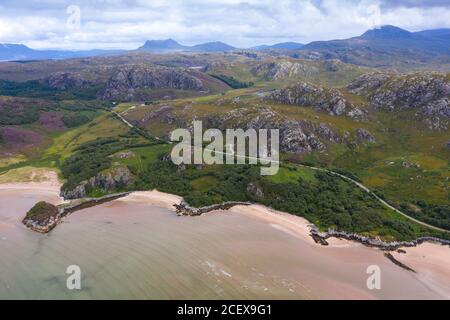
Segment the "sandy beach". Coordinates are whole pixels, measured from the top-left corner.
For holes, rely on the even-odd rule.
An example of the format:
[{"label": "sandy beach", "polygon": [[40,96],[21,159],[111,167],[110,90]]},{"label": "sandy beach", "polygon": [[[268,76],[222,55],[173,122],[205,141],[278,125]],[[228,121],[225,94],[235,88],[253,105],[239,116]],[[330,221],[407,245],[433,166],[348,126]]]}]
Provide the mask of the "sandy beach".
[{"label": "sandy beach", "polygon": [[[374,248],[368,248],[356,242],[331,238],[327,240],[330,245],[325,247],[315,243],[309,234],[310,223],[304,218],[277,211],[260,205],[251,205],[249,206],[237,206],[227,211],[214,211],[206,214],[200,218],[183,217],[181,221],[188,221],[195,225],[196,221],[201,224],[207,221],[218,223],[227,217],[241,217],[247,221],[252,221],[275,233],[280,232],[298,243],[298,247],[308,248],[320,262],[322,258],[326,261],[333,259],[342,264],[350,263],[350,267],[366,261],[368,256],[387,268],[391,274],[398,273],[417,280],[441,298],[450,299],[450,248],[432,243],[426,243],[414,248],[404,248],[406,253],[393,253],[394,257],[416,271],[416,273],[404,270],[395,265],[383,256],[383,252]],[[0,191],[5,195],[23,196],[27,197],[32,194],[36,197],[57,204],[64,201],[59,196],[59,191],[61,184],[58,179],[56,173],[49,172],[47,181],[37,182],[0,184]],[[182,197],[153,190],[149,191],[133,192],[128,196],[103,205],[102,212],[117,205],[121,206],[156,207],[164,209],[174,213],[175,209],[173,205],[181,203]],[[70,223],[76,221],[87,213],[81,211],[64,218]],[[111,214],[110,222],[120,224],[124,216]],[[370,298],[365,292],[351,294],[349,297]],[[20,216],[15,216],[14,220],[8,219],[2,224],[12,226],[15,220],[19,222]],[[91,208],[88,212],[96,212],[97,208]],[[336,282],[335,286],[342,286],[342,283]],[[283,267],[288,273],[288,266]],[[64,224],[57,228],[64,228]]]},{"label": "sandy beach", "polygon": [[55,193],[59,195],[62,184],[58,178],[58,174],[53,171],[46,170],[40,172],[39,182],[34,181],[35,177],[34,178],[35,173],[31,172],[26,182],[16,182],[0,183],[0,190],[25,190],[46,191],[51,193]]},{"label": "sandy beach", "polygon": [[151,206],[156,206],[164,208],[175,211],[174,205],[178,204],[182,201],[182,197],[175,195],[160,192],[156,190],[151,191],[138,191],[132,193],[128,196],[115,201],[121,201],[138,202],[147,204]]},{"label": "sandy beach", "polygon": [[395,252],[392,253],[396,259],[410,267],[417,272],[417,277],[447,298],[450,299],[450,247],[431,243],[425,243],[419,246],[411,248],[402,248],[407,254]]},{"label": "sandy beach", "polygon": [[[416,277],[426,284],[432,289],[439,292],[443,296],[450,299],[450,248],[439,244],[426,243],[414,248],[403,248],[406,253],[392,252],[395,258],[416,271]],[[319,247],[321,251],[333,248],[350,248],[363,247],[363,245],[355,242],[341,239],[331,238],[327,239],[329,246],[324,247],[315,243],[310,234],[310,224],[306,219],[260,205],[254,205],[246,206],[236,206],[230,209],[228,213],[243,215],[259,219],[265,222],[274,228],[289,234],[295,236],[313,246]],[[160,206],[174,211],[173,205],[181,202],[182,198],[178,196],[163,193],[156,191],[149,191],[145,192],[136,192],[125,198],[117,201],[142,201],[150,205]],[[204,215],[210,215],[223,214],[224,212],[218,211],[214,211]],[[374,248],[366,248],[376,251],[381,255],[384,253],[379,250]]]}]

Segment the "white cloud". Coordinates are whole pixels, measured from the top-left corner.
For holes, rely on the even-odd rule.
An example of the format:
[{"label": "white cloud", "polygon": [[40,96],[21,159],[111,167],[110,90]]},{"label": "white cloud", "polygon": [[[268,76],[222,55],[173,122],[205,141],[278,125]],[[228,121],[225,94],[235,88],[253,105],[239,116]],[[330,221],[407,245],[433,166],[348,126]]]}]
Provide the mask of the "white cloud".
[{"label": "white cloud", "polygon": [[[385,0],[189,0],[73,0],[67,1],[45,0],[29,0],[25,4],[10,0],[4,0],[0,6],[0,42],[24,43],[36,48],[63,48],[78,49],[101,48],[117,48],[132,49],[140,45],[147,39],[162,39],[171,37],[185,44],[194,44],[199,42],[220,40],[236,46],[246,47],[258,44],[285,41],[293,41],[306,42],[350,37],[360,34],[375,24],[391,24],[413,30],[450,27],[450,5],[443,6],[441,0],[431,1],[428,7],[425,1],[396,1],[396,6],[388,6]],[[66,27],[67,14],[65,9],[70,5],[78,5],[81,9],[81,30],[72,30]]]}]

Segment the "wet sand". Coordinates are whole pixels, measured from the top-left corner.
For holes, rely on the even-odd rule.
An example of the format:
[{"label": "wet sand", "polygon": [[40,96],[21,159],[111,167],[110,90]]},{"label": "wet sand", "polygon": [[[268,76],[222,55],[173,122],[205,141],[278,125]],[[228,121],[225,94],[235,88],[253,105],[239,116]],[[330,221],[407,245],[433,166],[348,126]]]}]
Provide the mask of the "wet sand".
[{"label": "wet sand", "polygon": [[450,299],[450,247],[429,243],[425,243],[417,247],[411,248],[404,248],[405,254],[396,252],[392,254],[397,260],[407,265],[417,272],[418,278],[443,296],[447,299]]},{"label": "wet sand", "polygon": [[[215,211],[200,217],[177,217],[172,204],[180,202],[181,198],[157,192],[136,192],[125,198],[74,213],[48,235],[41,235],[28,230],[19,223],[25,212],[41,199],[58,204],[61,200],[55,188],[48,186],[21,186],[22,188],[0,186],[0,249],[2,256],[0,263],[0,298],[49,299],[61,298],[74,299],[94,298],[139,299],[247,299],[448,299],[449,295],[450,249],[431,244],[406,249],[407,253],[394,256],[417,271],[413,273],[396,266],[383,256],[381,251],[343,240],[332,240],[329,247],[316,245],[308,235],[308,223],[305,219],[271,210],[262,206],[236,207],[229,211]],[[82,290],[73,292],[65,288],[67,265],[80,265],[82,272]],[[366,285],[367,268],[375,264],[381,268],[381,290],[369,290]]]}]

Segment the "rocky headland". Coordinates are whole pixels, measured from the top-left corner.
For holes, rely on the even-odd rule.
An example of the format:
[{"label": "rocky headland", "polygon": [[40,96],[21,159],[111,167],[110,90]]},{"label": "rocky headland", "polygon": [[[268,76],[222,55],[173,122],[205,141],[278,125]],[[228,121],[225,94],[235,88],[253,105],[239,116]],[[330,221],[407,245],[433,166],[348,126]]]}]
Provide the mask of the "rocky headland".
[{"label": "rocky headland", "polygon": [[22,222],[26,227],[36,232],[43,233],[47,233],[54,229],[62,220],[67,215],[77,211],[95,206],[121,198],[125,197],[130,194],[128,193],[120,193],[108,195],[98,198],[90,198],[82,199],[66,204],[62,204],[57,206],[43,201],[39,202],[29,210]]}]

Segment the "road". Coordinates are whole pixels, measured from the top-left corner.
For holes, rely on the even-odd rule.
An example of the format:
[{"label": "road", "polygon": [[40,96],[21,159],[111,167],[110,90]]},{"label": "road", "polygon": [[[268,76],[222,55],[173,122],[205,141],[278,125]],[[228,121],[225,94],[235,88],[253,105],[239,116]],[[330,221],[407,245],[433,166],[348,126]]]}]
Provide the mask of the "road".
[{"label": "road", "polygon": [[[295,164],[295,165],[311,169],[317,171],[325,172],[339,177],[343,179],[352,183],[367,193],[371,195],[386,207],[394,211],[408,219],[423,226],[439,231],[444,232],[450,233],[450,231],[448,230],[437,227],[416,219],[412,217],[391,205],[382,199],[373,192],[367,187],[361,183],[351,178],[339,173],[326,169],[307,165],[301,164]],[[121,121],[131,128],[135,127],[130,123],[120,114],[114,111],[112,111]],[[217,151],[216,150],[217,154],[225,155],[235,155],[231,153]],[[156,139],[170,144],[173,142],[166,141],[160,138],[154,137]],[[249,159],[255,159],[254,157],[244,156],[240,156]],[[279,164],[283,163],[280,161],[272,161]],[[215,150],[207,149],[206,148],[202,150],[213,151]]]}]

